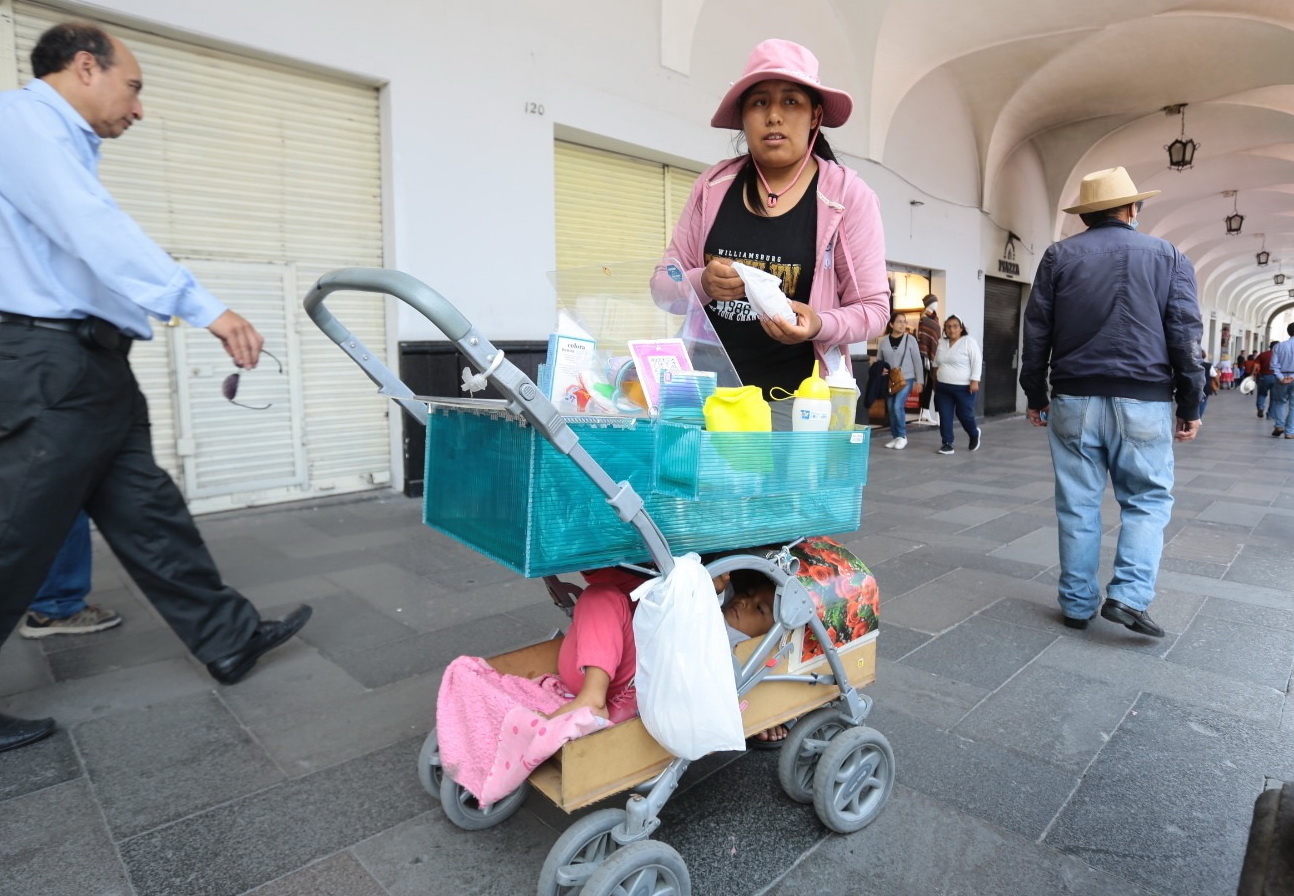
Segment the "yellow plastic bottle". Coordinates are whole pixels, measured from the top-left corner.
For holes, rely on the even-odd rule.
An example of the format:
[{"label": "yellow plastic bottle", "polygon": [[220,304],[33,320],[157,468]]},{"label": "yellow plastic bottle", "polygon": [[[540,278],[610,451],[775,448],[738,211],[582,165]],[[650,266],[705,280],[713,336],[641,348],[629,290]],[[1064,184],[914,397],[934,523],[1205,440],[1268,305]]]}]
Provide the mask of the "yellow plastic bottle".
[{"label": "yellow plastic bottle", "polygon": [[818,375],[818,362],[815,360],[811,376],[803,380],[794,394],[793,411],[793,432],[824,432],[828,430],[831,417],[831,391],[827,381]]}]

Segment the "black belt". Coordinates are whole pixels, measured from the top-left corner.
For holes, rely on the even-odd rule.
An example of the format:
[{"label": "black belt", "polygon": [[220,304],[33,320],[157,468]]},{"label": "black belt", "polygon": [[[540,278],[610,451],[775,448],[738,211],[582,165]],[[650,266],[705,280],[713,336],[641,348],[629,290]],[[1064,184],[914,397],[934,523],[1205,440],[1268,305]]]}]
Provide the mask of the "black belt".
[{"label": "black belt", "polygon": [[114,325],[99,318],[91,317],[80,319],[56,319],[35,317],[7,312],[0,312],[0,324],[53,330],[73,334],[88,348],[121,351],[128,351],[132,338]]}]

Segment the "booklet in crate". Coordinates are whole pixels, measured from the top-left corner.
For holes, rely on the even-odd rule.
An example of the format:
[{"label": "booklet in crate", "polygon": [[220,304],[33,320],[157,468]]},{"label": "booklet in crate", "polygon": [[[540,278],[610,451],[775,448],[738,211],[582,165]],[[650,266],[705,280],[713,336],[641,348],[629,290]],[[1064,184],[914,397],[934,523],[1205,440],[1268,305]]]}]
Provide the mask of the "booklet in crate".
[{"label": "booklet in crate", "polygon": [[[792,554],[800,559],[799,580],[808,592],[831,640],[839,653],[843,653],[877,637],[879,595],[875,579],[862,561],[834,539],[824,536],[809,537],[791,549]],[[788,663],[789,674],[797,674],[821,661],[824,654],[823,647],[805,625],[793,634],[793,650]]]},{"label": "booklet in crate", "polygon": [[628,340],[628,347],[637,371],[639,380],[650,407],[660,408],[660,380],[663,372],[692,371],[693,366],[683,341],[677,337],[653,340]]}]

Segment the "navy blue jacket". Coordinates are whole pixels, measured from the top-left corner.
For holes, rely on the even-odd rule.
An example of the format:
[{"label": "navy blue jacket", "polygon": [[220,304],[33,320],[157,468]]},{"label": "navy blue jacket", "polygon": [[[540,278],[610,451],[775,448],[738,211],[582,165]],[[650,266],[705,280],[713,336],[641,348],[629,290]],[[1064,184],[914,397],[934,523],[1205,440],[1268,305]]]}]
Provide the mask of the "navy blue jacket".
[{"label": "navy blue jacket", "polygon": [[1179,419],[1197,420],[1205,376],[1199,360],[1202,325],[1193,264],[1166,240],[1140,233],[1121,221],[1110,219],[1050,246],[1041,260],[1025,313],[1020,382],[1032,410],[1048,407],[1048,367],[1053,394],[1122,397],[1150,401],[1175,401]]}]

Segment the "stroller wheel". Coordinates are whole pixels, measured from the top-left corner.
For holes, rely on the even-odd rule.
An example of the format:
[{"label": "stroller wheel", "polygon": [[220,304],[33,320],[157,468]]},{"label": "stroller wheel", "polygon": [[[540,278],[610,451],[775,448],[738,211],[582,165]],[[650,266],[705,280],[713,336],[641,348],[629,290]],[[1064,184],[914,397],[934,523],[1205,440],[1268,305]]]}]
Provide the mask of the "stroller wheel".
[{"label": "stroller wheel", "polygon": [[844,834],[858,831],[875,819],[887,801],[894,783],[894,756],[892,748],[884,736],[870,727],[857,726],[846,729],[835,737],[819,759],[814,777],[813,799],[815,811],[822,823],[835,832]]},{"label": "stroller wheel", "polygon": [[439,801],[441,792],[441,783],[444,776],[443,769],[439,757],[436,729],[432,727],[420,751],[418,762],[418,773],[420,781],[427,793],[435,799]]},{"label": "stroller wheel", "polygon": [[626,821],[627,813],[624,809],[608,808],[593,812],[579,819],[564,831],[550,850],[540,873],[537,896],[574,896],[582,893],[586,883],[611,854],[621,848],[611,835],[612,831]]},{"label": "stroller wheel", "polygon": [[832,706],[826,706],[812,712],[798,720],[788,734],[779,757],[778,773],[779,781],[788,797],[798,802],[807,804],[813,802],[814,773],[819,760],[832,738],[850,726]]},{"label": "stroller wheel", "polygon": [[514,814],[524,801],[529,791],[529,784],[524,782],[513,792],[487,808],[482,808],[469,791],[442,774],[440,792],[440,801],[446,817],[455,825],[465,830],[484,830],[499,824]]},{"label": "stroller wheel", "polygon": [[691,896],[690,876],[683,859],[672,847],[655,840],[642,840],[623,847],[608,858],[589,879],[579,896],[619,896],[626,893],[632,896]]}]

